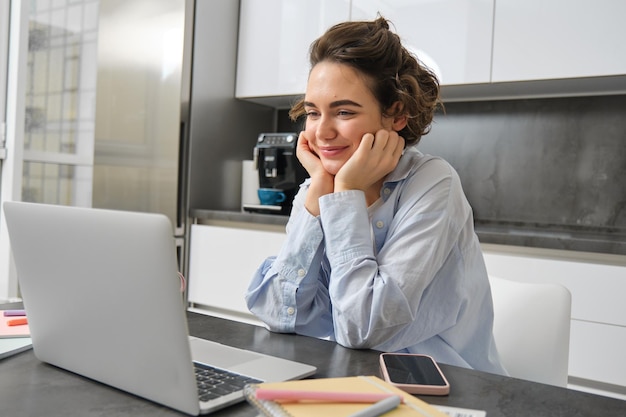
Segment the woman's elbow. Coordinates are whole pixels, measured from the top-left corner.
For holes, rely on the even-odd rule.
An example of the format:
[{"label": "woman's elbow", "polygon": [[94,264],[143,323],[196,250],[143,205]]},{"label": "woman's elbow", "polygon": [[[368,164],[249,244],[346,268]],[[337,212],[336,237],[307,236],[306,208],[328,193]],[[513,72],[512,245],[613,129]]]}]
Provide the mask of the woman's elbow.
[{"label": "woman's elbow", "polygon": [[345,329],[341,330],[337,329],[335,331],[335,336],[337,343],[344,347],[354,349],[369,349],[377,345],[379,341],[373,335],[356,328],[351,329]]},{"label": "woman's elbow", "polygon": [[392,325],[376,326],[369,327],[367,326],[355,326],[351,327],[339,326],[335,326],[335,335],[337,343],[345,347],[355,349],[379,349],[380,345],[385,345],[394,340],[406,329],[407,323],[397,323]]}]

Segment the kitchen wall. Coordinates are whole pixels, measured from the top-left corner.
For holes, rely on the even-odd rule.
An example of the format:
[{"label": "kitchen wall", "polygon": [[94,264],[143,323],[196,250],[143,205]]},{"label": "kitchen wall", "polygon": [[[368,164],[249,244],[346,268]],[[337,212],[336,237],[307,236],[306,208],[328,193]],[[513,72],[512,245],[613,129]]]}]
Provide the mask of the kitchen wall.
[{"label": "kitchen wall", "polygon": [[607,253],[626,254],[626,121],[623,116],[626,110],[626,96],[590,97],[518,100],[446,104],[446,112],[437,116],[431,133],[425,137],[419,146],[425,152],[443,156],[457,169],[475,213],[477,228],[486,242]]},{"label": "kitchen wall", "polygon": [[[609,96],[445,103],[445,110],[437,114],[430,133],[424,137],[418,147],[424,152],[442,156],[452,164],[459,173],[466,193],[475,213],[477,231],[482,242],[500,244],[626,255],[626,118],[626,95]],[[279,113],[279,127],[287,130],[298,128],[289,122],[286,110]]]}]

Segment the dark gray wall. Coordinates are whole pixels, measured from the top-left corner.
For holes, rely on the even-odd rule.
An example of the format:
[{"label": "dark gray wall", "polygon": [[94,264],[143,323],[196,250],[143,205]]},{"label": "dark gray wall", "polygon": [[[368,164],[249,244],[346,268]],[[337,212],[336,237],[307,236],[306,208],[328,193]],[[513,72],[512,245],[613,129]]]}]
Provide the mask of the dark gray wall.
[{"label": "dark gray wall", "polygon": [[271,108],[234,99],[236,73],[239,2],[231,0],[196,1],[191,90],[190,117],[189,169],[188,209],[232,210],[239,211],[241,207],[241,160],[251,159],[258,134],[265,131],[274,131],[275,111]]},{"label": "dark gray wall", "polygon": [[626,96],[589,97],[461,103],[447,103],[445,113],[437,114],[431,133],[424,137],[418,147],[424,152],[442,156],[457,169],[475,214],[477,229],[482,241],[488,242],[614,253],[626,253]]}]

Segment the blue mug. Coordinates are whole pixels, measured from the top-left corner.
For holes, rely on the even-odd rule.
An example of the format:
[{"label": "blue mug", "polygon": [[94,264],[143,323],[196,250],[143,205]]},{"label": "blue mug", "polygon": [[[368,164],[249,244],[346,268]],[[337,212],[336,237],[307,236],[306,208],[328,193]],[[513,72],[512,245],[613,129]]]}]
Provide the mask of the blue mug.
[{"label": "blue mug", "polygon": [[262,205],[277,205],[285,201],[286,197],[285,193],[278,189],[266,188],[260,188],[257,193],[260,201]]}]

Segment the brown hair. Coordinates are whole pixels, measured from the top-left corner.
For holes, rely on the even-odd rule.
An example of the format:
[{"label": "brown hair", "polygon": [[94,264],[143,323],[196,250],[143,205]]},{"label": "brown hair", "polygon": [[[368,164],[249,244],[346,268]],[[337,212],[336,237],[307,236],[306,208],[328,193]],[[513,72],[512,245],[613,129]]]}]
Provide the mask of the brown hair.
[{"label": "brown hair", "polygon": [[[406,146],[417,144],[423,135],[428,134],[435,111],[440,103],[439,83],[433,72],[422,64],[402,45],[399,36],[389,30],[389,22],[381,16],[373,21],[352,21],[340,23],[332,27],[312,44],[310,50],[310,60],[311,68],[323,61],[328,61],[348,65],[365,75],[372,92],[380,104],[382,113],[392,117],[404,114],[407,116],[407,126],[399,133],[405,140]],[[305,114],[303,97],[291,107],[289,115],[294,122]],[[392,105],[397,102],[402,104],[394,109]]]}]

